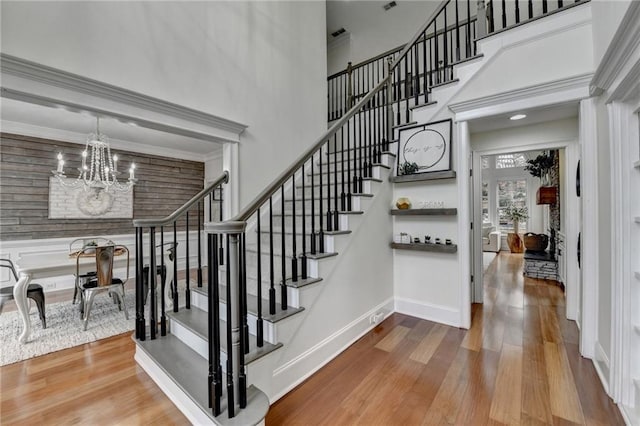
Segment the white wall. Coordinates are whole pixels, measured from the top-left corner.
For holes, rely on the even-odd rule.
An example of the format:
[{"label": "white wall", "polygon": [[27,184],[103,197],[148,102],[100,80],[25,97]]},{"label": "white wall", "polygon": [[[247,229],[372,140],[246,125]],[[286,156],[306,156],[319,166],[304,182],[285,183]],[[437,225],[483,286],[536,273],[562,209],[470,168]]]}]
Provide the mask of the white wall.
[{"label": "white wall", "polygon": [[593,22],[593,33],[594,63],[596,67],[601,61],[619,25],[632,0],[592,0]]},{"label": "white wall", "polygon": [[327,1],[327,16],[328,26],[327,31],[332,32],[343,27],[352,34],[349,41],[336,43],[329,43],[327,61],[327,71],[329,75],[342,70],[346,68],[348,62],[357,63],[407,43],[418,30],[426,21],[439,4],[439,1],[398,1],[397,6],[385,12],[381,6],[387,2],[375,1]]},{"label": "white wall", "polygon": [[578,124],[577,117],[559,120],[491,131],[472,133],[471,140],[471,146],[474,151],[483,151],[512,152],[518,149],[535,149],[535,145],[543,144],[562,143],[570,141],[577,143],[578,139]]},{"label": "white wall", "polygon": [[300,2],[2,2],[2,52],[129,89],[246,124],[250,127],[242,134],[239,154],[240,170],[240,206],[249,201],[326,128],[326,87],[325,3],[320,1]]}]

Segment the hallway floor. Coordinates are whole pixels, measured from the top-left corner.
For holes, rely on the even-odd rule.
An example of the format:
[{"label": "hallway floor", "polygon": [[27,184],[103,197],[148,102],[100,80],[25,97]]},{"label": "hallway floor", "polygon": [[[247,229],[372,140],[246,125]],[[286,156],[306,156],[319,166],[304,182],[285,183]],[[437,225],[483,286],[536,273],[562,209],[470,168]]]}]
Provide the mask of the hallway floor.
[{"label": "hallway floor", "polygon": [[522,255],[502,253],[492,262],[485,275],[485,303],[474,305],[471,330],[463,330],[398,314],[394,314],[307,380],[272,406],[266,421],[267,425],[355,425],[388,425],[449,424],[472,425],[497,424],[611,425],[624,424],[617,408],[605,393],[591,361],[580,357],[578,347],[578,330],[574,322],[565,319],[564,294],[553,282],[522,277]]}]

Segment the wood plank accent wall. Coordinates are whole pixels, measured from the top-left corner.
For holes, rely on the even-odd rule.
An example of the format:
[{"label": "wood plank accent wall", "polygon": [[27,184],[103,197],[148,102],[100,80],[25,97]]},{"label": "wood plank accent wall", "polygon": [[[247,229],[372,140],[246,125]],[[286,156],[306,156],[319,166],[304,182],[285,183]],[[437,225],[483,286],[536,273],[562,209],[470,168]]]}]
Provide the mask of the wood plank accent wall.
[{"label": "wood plank accent wall", "polygon": [[[56,167],[56,154],[62,152],[65,159],[65,169],[69,177],[76,177],[71,171],[80,166],[80,154],[83,145],[5,133],[0,133],[0,240],[20,240],[99,235],[129,234],[134,232],[131,219],[106,220],[102,219],[48,219],[49,179]],[[204,176],[204,163],[136,153],[118,150],[112,150],[120,156],[122,175],[126,181],[129,162],[136,163],[136,176],[139,180],[134,189],[134,218],[147,218],[162,217],[171,213],[203,188]]]}]

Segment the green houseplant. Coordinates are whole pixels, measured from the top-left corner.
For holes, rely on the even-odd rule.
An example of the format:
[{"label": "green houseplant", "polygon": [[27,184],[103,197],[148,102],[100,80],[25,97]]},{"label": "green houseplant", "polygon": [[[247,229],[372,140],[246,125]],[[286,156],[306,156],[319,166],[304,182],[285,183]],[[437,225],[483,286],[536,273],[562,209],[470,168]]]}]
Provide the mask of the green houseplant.
[{"label": "green houseplant", "polygon": [[529,218],[527,206],[522,207],[518,207],[513,204],[511,204],[505,208],[503,212],[504,216],[511,220],[513,223],[514,229],[514,233],[517,234],[519,233],[519,222],[525,221]]}]

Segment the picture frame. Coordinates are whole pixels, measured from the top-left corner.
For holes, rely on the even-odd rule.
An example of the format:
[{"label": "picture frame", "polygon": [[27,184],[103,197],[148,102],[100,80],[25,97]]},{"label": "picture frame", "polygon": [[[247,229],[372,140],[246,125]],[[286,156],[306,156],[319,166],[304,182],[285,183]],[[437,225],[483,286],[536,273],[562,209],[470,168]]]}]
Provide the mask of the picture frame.
[{"label": "picture frame", "polygon": [[399,130],[398,152],[396,172],[397,176],[435,172],[448,171],[452,170],[452,119],[447,119],[406,127]]}]

